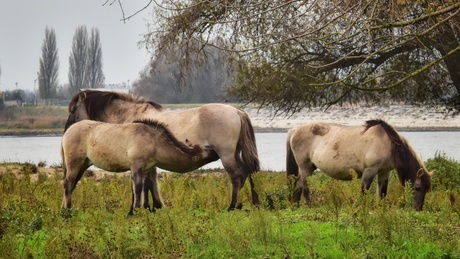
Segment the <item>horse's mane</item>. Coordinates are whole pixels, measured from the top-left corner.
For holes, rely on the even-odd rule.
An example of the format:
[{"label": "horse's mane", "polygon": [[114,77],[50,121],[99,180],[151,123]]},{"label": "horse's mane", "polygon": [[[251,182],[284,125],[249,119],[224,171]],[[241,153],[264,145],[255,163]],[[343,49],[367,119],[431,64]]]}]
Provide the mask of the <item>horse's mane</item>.
[{"label": "horse's mane", "polygon": [[384,129],[391,141],[392,145],[392,151],[398,175],[402,185],[404,186],[405,182],[409,180],[413,183],[415,182],[417,172],[421,169],[423,169],[425,173],[422,176],[422,182],[427,185],[427,189],[431,189],[431,181],[428,174],[423,162],[422,162],[406,139],[397,132],[394,128],[384,121],[380,119],[366,121],[365,126],[365,131],[374,126],[379,126]]},{"label": "horse's mane", "polygon": [[147,103],[153,107],[158,110],[162,110],[162,106],[159,104],[145,99],[139,96],[134,96],[130,94],[121,93],[117,92],[101,91],[93,90],[83,90],[72,98],[69,105],[69,112],[72,112],[72,107],[79,101],[79,97],[81,94],[85,94],[84,102],[87,113],[90,119],[94,120],[100,113],[102,113],[108,104],[115,100],[120,100],[128,102],[140,104]]},{"label": "horse's mane", "polygon": [[140,123],[148,126],[153,128],[159,133],[165,137],[170,142],[175,146],[185,153],[192,156],[200,154],[203,150],[200,146],[196,144],[192,146],[193,145],[188,145],[183,142],[179,141],[170,131],[165,125],[158,121],[150,119],[139,119],[141,120],[136,120],[132,122],[135,123]]}]

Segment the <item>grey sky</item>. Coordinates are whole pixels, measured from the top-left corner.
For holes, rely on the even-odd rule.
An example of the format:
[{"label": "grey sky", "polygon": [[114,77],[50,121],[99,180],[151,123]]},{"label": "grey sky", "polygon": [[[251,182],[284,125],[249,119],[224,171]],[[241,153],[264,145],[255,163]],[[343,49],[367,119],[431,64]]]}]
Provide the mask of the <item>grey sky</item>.
[{"label": "grey sky", "polygon": [[[122,14],[118,4],[102,6],[107,0],[0,0],[0,91],[15,89],[17,81],[19,89],[33,90],[39,67],[39,62],[46,26],[55,29],[59,59],[59,83],[64,84],[68,82],[69,57],[73,38],[76,27],[85,24],[89,33],[92,27],[98,27],[100,33],[103,56],[103,70],[106,78],[105,83],[125,83],[129,80],[130,84],[138,77],[139,73],[148,63],[150,54],[144,48],[140,49],[138,43],[147,29],[145,19],[151,20],[151,13],[150,8],[145,10],[125,23],[121,22]],[[143,8],[149,2],[141,0],[122,0],[125,16]]]}]

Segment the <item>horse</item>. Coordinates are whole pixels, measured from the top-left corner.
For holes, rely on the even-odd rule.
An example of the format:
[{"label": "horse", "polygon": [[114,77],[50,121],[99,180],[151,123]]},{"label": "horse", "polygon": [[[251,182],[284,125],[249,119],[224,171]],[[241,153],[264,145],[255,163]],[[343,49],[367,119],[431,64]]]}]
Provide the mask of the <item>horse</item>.
[{"label": "horse", "polygon": [[[260,171],[260,167],[253,126],[248,115],[244,112],[232,106],[223,104],[208,104],[195,108],[180,110],[165,110],[161,105],[143,98],[121,93],[91,90],[83,90],[74,96],[69,104],[69,115],[66,125],[66,129],[75,122],[85,119],[121,124],[131,122],[136,119],[147,118],[156,120],[162,123],[179,139],[187,139],[193,143],[203,146],[212,146],[215,152],[220,159],[232,183],[232,191],[230,204],[227,210],[241,209],[242,203],[237,204],[239,192],[248,177],[251,189],[252,203],[257,206],[260,202],[252,178],[253,173]],[[179,161],[173,165],[169,164],[158,164],[158,168],[183,173],[199,168],[205,164],[201,159],[194,164],[183,164]],[[152,188],[153,184],[150,178],[148,177],[144,188],[153,193]],[[151,175],[156,175],[156,168],[152,168]],[[149,193],[144,192],[146,201]]]},{"label": "horse", "polygon": [[316,122],[305,124],[289,130],[287,141],[286,169],[288,177],[294,176],[296,180],[294,192],[291,198],[293,202],[299,202],[303,193],[308,205],[310,201],[310,192],[305,179],[312,174],[314,170],[319,169],[330,177],[341,180],[351,180],[353,176],[350,170],[354,170],[361,179],[361,187],[363,192],[369,189],[374,177],[378,175],[378,183],[377,194],[381,199],[387,194],[388,181],[391,170],[395,168],[402,186],[408,181],[412,184],[414,204],[416,211],[422,210],[425,198],[425,194],[431,190],[431,174],[425,167],[419,156],[415,153],[408,141],[391,126],[383,120],[366,120],[365,125],[355,126],[348,126],[323,122]]},{"label": "horse", "polygon": [[[61,154],[63,162],[64,188],[63,207],[71,209],[71,195],[82,175],[89,166],[94,165],[102,169],[113,172],[124,172],[130,170],[132,175],[133,189],[133,202],[130,209],[129,214],[133,214],[134,209],[140,207],[140,197],[144,181],[147,177],[146,171],[155,166],[169,166],[174,168],[178,162],[184,167],[193,167],[198,162],[204,163],[216,159],[216,155],[210,146],[201,147],[197,145],[192,145],[187,139],[186,143],[181,142],[161,123],[151,120],[141,120],[120,125],[88,120],[84,120],[70,126],[63,135],[61,143]],[[159,191],[156,174],[155,174],[153,201],[155,208],[161,208],[163,203]]]}]

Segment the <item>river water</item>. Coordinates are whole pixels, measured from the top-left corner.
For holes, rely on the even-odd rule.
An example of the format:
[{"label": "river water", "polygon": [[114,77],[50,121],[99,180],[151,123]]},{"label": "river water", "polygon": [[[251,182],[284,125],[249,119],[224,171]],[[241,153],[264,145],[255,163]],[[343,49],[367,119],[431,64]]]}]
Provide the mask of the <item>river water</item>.
[{"label": "river water", "polygon": [[[60,149],[61,136],[58,137],[0,137],[0,162],[30,162],[35,164],[39,162],[46,162],[47,166],[61,164]],[[445,153],[447,157],[460,161],[460,131],[416,131],[412,132],[399,132],[407,138],[417,153],[421,156],[424,161],[435,156],[436,152]],[[256,138],[261,166],[262,170],[277,171],[285,171],[286,144],[287,132],[277,132],[275,133],[256,133]],[[202,167],[207,169],[214,168],[222,168],[222,164],[219,160]]]}]

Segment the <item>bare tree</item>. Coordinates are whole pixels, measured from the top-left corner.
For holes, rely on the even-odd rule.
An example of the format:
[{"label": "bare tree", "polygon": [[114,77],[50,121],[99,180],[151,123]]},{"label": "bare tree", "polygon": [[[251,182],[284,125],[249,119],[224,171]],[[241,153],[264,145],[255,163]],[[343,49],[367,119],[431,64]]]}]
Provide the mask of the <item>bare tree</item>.
[{"label": "bare tree", "polygon": [[218,102],[230,99],[226,93],[226,89],[228,88],[236,74],[228,53],[211,47],[204,47],[202,54],[206,56],[206,59],[200,59],[192,58],[191,65],[187,68],[181,67],[180,62],[183,52],[179,49],[174,48],[169,51],[157,59],[152,59],[150,68],[143,72],[140,79],[134,82],[135,92],[158,102],[165,103],[201,103]]},{"label": "bare tree", "polygon": [[99,30],[96,28],[92,28],[90,37],[88,43],[88,57],[87,70],[86,74],[88,83],[90,88],[97,88],[103,86],[105,79],[104,74],[102,68],[102,54],[100,38],[99,34]]},{"label": "bare tree", "polygon": [[441,100],[450,99],[459,105],[460,78],[460,2],[448,0],[421,1],[397,0],[356,0],[336,1],[328,0],[306,1],[263,0],[255,1],[220,0],[214,1],[196,0],[186,1],[164,0],[160,1],[145,1],[154,6],[155,21],[150,24],[151,31],[145,35],[144,44],[152,49],[157,56],[173,46],[187,49],[189,53],[200,53],[196,46],[213,45],[211,39],[218,37],[225,39],[230,44],[215,47],[239,54],[239,78],[230,92],[246,100],[257,102],[263,105],[273,105],[284,111],[294,112],[307,106],[328,105],[346,102],[379,101],[383,98],[414,103],[436,103]]},{"label": "bare tree", "polygon": [[72,95],[76,93],[81,89],[88,88],[87,74],[88,54],[88,36],[86,26],[79,26],[76,30],[73,39],[72,48],[71,53],[69,59],[69,74],[68,72],[69,88],[70,94]]},{"label": "bare tree", "polygon": [[46,27],[45,32],[45,37],[42,46],[42,57],[40,58],[40,62],[38,74],[38,83],[40,98],[45,99],[49,99],[55,97],[56,91],[58,84],[58,80],[59,62],[57,45],[55,32],[54,29]]}]

